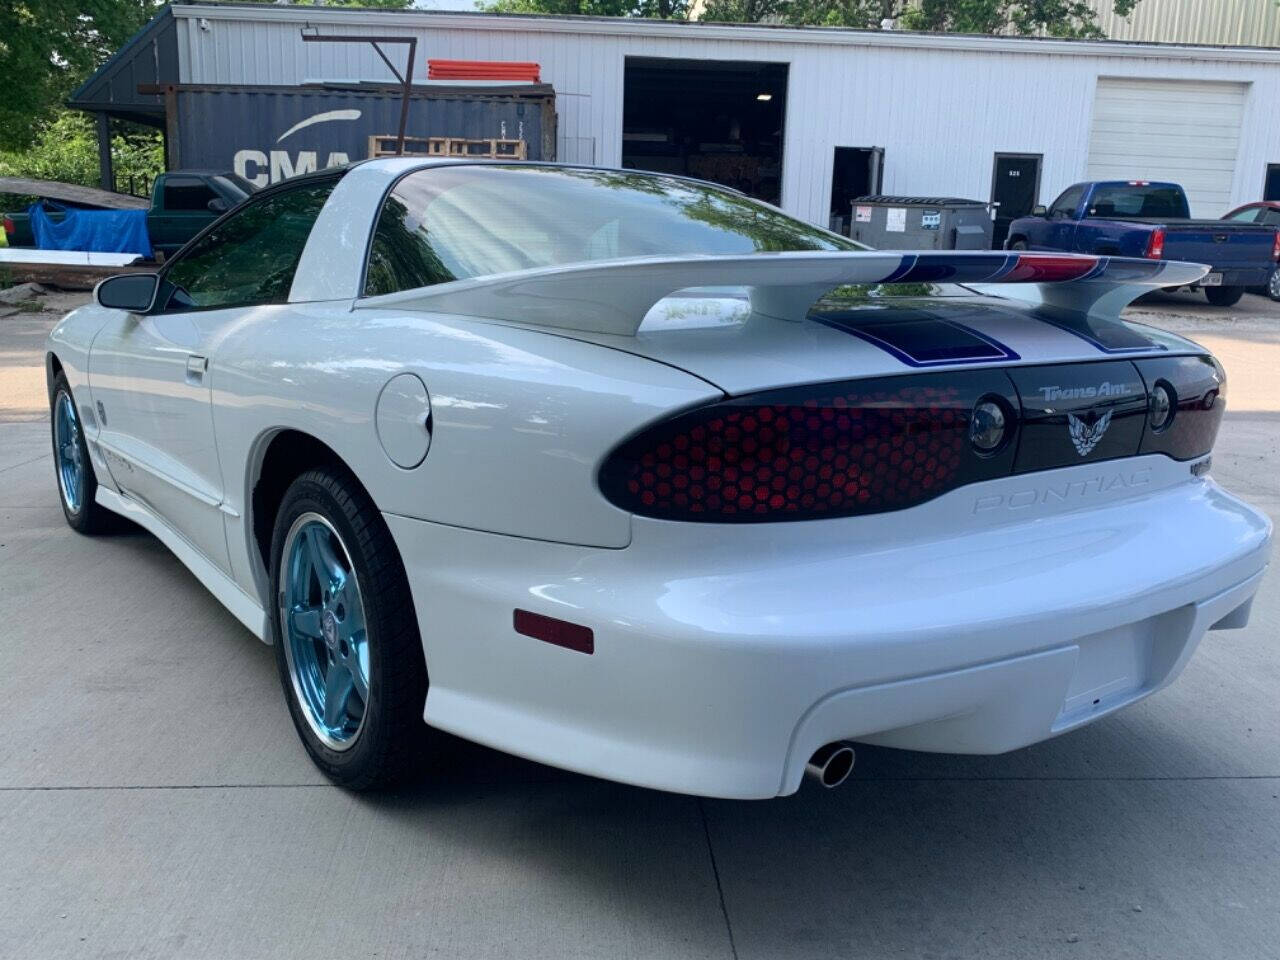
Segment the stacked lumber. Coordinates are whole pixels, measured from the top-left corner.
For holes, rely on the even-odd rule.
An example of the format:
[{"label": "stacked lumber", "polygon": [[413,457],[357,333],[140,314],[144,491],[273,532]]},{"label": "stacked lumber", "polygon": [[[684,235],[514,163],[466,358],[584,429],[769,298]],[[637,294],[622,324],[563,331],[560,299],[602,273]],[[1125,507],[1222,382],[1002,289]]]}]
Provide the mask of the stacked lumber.
[{"label": "stacked lumber", "polygon": [[471,81],[503,81],[513,83],[540,83],[540,67],[538,63],[530,62],[496,61],[477,61],[430,59],[428,63],[428,80]]}]

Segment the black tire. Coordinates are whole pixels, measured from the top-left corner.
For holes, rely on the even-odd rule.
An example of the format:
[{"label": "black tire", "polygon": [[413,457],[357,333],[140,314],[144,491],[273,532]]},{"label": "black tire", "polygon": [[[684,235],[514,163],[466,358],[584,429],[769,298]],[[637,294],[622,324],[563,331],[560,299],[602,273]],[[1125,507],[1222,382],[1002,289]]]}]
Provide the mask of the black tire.
[{"label": "black tire", "polygon": [[1009,250],[1023,252],[1030,250],[1027,243],[1024,239],[1019,239],[1009,243]]},{"label": "black tire", "polygon": [[1221,287],[1205,287],[1204,290],[1208,301],[1212,306],[1225,307],[1233,306],[1241,300],[1245,292],[1243,287],[1235,286],[1225,286]]},{"label": "black tire", "polygon": [[[56,485],[65,518],[70,526],[80,534],[93,535],[114,531],[122,523],[117,516],[97,503],[95,498],[98,485],[90,458],[78,409],[65,375],[60,372],[55,378],[50,400],[51,422],[51,438]],[[82,477],[78,498],[69,495],[62,479],[58,413],[60,398],[65,397],[75,421],[75,444],[79,453]]]},{"label": "black tire", "polygon": [[[276,518],[272,539],[270,579],[273,639],[280,678],[295,727],[314,763],[335,783],[352,790],[371,790],[407,781],[424,768],[433,735],[422,719],[428,682],[423,650],[407,578],[397,548],[382,516],[355,479],[345,469],[324,466],[302,474],[287,489]],[[369,655],[368,698],[359,730],[349,744],[334,750],[315,733],[295,687],[285,648],[287,642],[281,618],[281,579],[285,541],[296,520],[309,513],[322,516],[336,533],[356,575],[364,617]]]},{"label": "black tire", "polygon": [[1277,267],[1270,276],[1268,284],[1261,292],[1274,301],[1280,301],[1280,267]]}]

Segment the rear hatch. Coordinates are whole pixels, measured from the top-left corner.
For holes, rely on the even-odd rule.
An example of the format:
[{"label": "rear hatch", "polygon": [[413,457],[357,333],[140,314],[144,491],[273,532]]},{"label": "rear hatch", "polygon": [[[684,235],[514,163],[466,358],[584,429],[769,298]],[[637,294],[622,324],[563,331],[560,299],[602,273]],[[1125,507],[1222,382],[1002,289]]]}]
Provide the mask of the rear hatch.
[{"label": "rear hatch", "polygon": [[[613,451],[600,471],[601,489],[613,504],[643,516],[680,521],[749,522],[871,514],[917,505],[965,484],[1146,454],[1191,461],[1209,454],[1224,408],[1225,377],[1217,363],[1195,344],[1159,331],[1114,321],[1045,320],[1027,306],[987,297],[955,296],[850,304],[828,301],[801,323],[770,319],[740,309],[737,323],[716,312],[713,299],[679,298],[665,302],[676,318],[673,330],[651,315],[636,336],[590,338],[683,369],[719,386],[729,397],[655,424]],[[691,315],[707,325],[690,328]]]}]

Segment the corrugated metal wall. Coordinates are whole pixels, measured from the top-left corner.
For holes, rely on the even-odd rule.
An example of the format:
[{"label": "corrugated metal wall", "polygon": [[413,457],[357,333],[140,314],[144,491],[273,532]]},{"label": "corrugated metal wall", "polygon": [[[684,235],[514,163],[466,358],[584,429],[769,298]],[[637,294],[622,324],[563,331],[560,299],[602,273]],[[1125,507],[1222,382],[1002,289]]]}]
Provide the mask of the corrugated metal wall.
[{"label": "corrugated metal wall", "polygon": [[[178,154],[182,166],[230,169],[261,187],[297,174],[365,158],[369,153],[369,138],[396,134],[401,106],[399,96],[336,90],[304,90],[255,88],[181,91],[177,95]],[[407,136],[443,136],[482,139],[520,139],[526,142],[529,160],[543,160],[543,99],[476,95],[472,96],[415,97],[410,100]]]},{"label": "corrugated metal wall", "polygon": [[[826,43],[812,33],[795,43],[798,32],[624,23],[520,21],[507,18],[412,14],[376,15],[325,10],[324,31],[414,33],[422,57],[538,61],[557,94],[559,159],[616,166],[621,159],[624,58],[630,56],[789,62],[782,207],[813,222],[827,222],[834,146],[885,147],[885,193],[990,197],[994,152],[1043,153],[1042,201],[1085,174],[1095,84],[1099,75],[1236,81],[1251,84],[1231,198],[1239,203],[1259,196],[1267,161],[1280,162],[1280,124],[1273,123],[1274,105],[1280,101],[1280,54],[1265,63],[1146,53],[1096,45],[1046,42],[847,34]],[[251,23],[232,7],[177,7],[184,82],[294,84],[309,80],[386,77],[386,67],[363,45],[302,44],[298,36],[303,19],[289,11],[258,8]],[[323,20],[318,9],[306,12],[313,25]]]},{"label": "corrugated metal wall", "polygon": [[1141,0],[1129,18],[1121,18],[1114,13],[1113,0],[1086,0],[1098,14],[1101,29],[1110,39],[1158,42],[1262,46],[1280,46],[1280,7],[1272,0]]}]

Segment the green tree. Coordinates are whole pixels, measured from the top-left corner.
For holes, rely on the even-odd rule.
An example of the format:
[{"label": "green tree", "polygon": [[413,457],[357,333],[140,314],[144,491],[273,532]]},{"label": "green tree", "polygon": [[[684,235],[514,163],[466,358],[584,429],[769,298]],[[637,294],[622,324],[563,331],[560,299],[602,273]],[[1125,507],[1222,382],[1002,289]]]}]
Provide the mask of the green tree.
[{"label": "green tree", "polygon": [[0,0],[0,74],[6,89],[0,100],[0,149],[17,150],[29,146],[44,123],[48,122],[66,97],[96,67],[138,30],[161,6],[159,0]]},{"label": "green tree", "polygon": [[[99,175],[96,131],[92,118],[82,112],[64,109],[38,125],[33,145],[22,151],[0,151],[0,176],[18,176],[99,186]],[[117,184],[121,190],[143,193],[156,174],[164,169],[162,141],[159,131],[129,123],[117,122],[113,124],[112,153]]]},{"label": "green tree", "polygon": [[[1019,35],[1046,35],[1062,37],[1103,38],[1094,10],[1084,0],[708,0],[700,19],[727,22],[776,22],[794,25],[818,25],[878,29],[884,20],[894,20],[902,29],[941,32]],[[1126,17],[1139,0],[1114,0],[1115,12]]]},{"label": "green tree", "polygon": [[[161,9],[164,0],[0,0],[0,78],[4,84],[4,94],[0,98],[0,150],[20,150],[30,146],[37,134],[50,121],[71,92]],[[413,0],[320,0],[319,5],[406,8]]]},{"label": "green tree", "polygon": [[[902,13],[902,25],[905,29],[970,33],[1031,35],[1101,39],[1105,36],[1098,26],[1096,14],[1089,4],[1080,0],[920,0]],[[1114,11],[1122,17],[1131,13],[1138,0],[1114,0]]]},{"label": "green tree", "polygon": [[689,0],[493,0],[482,7],[488,12],[621,17],[639,17],[659,19],[687,19],[690,7]]}]

